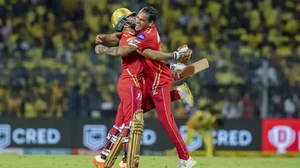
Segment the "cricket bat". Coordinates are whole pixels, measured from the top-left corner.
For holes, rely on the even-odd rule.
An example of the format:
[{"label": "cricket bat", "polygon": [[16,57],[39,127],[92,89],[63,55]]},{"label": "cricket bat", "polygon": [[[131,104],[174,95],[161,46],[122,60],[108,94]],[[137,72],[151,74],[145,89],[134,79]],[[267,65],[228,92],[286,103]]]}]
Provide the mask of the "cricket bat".
[{"label": "cricket bat", "polygon": [[187,78],[195,74],[208,68],[209,66],[208,60],[204,58],[205,59],[202,59],[187,66],[185,68],[180,74],[180,78],[175,81],[179,81]]}]

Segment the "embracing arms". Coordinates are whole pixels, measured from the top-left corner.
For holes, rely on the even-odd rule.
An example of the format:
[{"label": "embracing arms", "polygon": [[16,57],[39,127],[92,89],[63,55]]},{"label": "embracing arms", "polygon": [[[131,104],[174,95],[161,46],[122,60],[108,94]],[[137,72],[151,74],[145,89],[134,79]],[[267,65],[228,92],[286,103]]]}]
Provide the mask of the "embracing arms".
[{"label": "embracing arms", "polygon": [[136,46],[132,45],[128,45],[120,47],[108,47],[101,45],[97,45],[95,49],[96,53],[99,54],[105,53],[112,56],[126,56],[130,53],[136,51],[140,54],[148,58],[155,60],[162,60],[175,59],[177,55],[175,53],[158,51],[150,49],[146,49],[142,51],[138,50],[138,49]]},{"label": "embracing arms", "polygon": [[95,48],[95,53],[100,54],[105,53],[112,56],[126,56],[130,53],[136,51],[143,56],[154,60],[164,60],[175,59],[180,61],[178,62],[186,62],[190,57],[192,53],[192,50],[187,47],[187,45],[183,45],[178,48],[177,51],[171,52],[165,52],[149,49],[147,48],[143,50],[139,50],[137,46],[133,44],[129,44],[124,46],[116,47],[107,47],[103,45],[99,44],[107,41],[119,41],[121,37],[121,33],[113,33],[115,34],[101,35],[97,35],[96,38],[96,44],[98,44]]},{"label": "embracing arms", "polygon": [[96,44],[100,44],[106,41],[119,41],[121,39],[121,35],[123,34],[120,33],[112,33],[114,34],[109,34],[101,35],[101,34],[96,36],[95,42]]}]

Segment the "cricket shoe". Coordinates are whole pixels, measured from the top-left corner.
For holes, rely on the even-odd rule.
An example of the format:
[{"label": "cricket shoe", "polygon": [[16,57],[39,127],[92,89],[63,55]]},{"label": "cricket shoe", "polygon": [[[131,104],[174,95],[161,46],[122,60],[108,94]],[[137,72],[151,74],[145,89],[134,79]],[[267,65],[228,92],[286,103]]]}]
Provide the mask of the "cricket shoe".
[{"label": "cricket shoe", "polygon": [[[123,162],[122,160],[117,167],[118,168],[127,168],[127,163]],[[138,168],[138,165],[135,165],[134,168]]]},{"label": "cricket shoe", "polygon": [[192,168],[196,165],[196,161],[194,160],[190,157],[188,160],[184,160],[180,159],[179,161],[178,168]]},{"label": "cricket shoe", "polygon": [[187,104],[191,107],[195,106],[194,105],[194,99],[192,94],[187,84],[186,83],[182,83],[184,84],[177,86],[177,88],[176,88],[180,96],[182,101]]},{"label": "cricket shoe", "polygon": [[100,157],[102,156],[98,155],[94,157],[93,156],[92,160],[94,164],[97,168],[104,168],[104,166],[105,160]]},{"label": "cricket shoe", "polygon": [[127,164],[122,161],[118,164],[117,168],[127,168]]}]

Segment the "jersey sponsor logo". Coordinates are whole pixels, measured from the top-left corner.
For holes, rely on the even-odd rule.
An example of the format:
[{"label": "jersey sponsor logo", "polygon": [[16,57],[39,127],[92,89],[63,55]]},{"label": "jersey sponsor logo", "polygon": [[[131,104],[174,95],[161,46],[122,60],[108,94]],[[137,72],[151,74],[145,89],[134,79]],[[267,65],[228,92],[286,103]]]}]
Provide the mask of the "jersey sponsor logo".
[{"label": "jersey sponsor logo", "polygon": [[141,42],[137,40],[133,40],[133,42],[131,43],[135,44],[139,44]]},{"label": "jersey sponsor logo", "polygon": [[133,43],[133,42],[135,39],[135,37],[131,37],[126,41],[129,43]]},{"label": "jersey sponsor logo", "polygon": [[138,37],[138,39],[143,40],[144,40],[146,36],[144,35],[146,34],[139,34]]}]

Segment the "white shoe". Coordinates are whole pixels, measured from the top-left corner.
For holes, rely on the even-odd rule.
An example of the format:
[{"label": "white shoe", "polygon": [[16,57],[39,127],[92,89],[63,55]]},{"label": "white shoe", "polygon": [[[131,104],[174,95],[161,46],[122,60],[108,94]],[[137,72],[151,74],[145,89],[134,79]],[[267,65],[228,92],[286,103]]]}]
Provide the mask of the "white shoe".
[{"label": "white shoe", "polygon": [[192,168],[196,165],[196,161],[194,160],[190,157],[188,160],[184,160],[180,159],[179,161],[178,168]]},{"label": "white shoe", "polygon": [[187,104],[191,107],[195,106],[194,105],[194,99],[192,94],[187,84],[185,83],[181,85],[176,88],[178,91],[182,101]]}]

